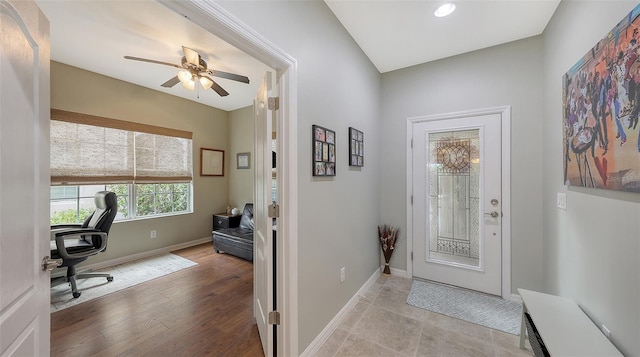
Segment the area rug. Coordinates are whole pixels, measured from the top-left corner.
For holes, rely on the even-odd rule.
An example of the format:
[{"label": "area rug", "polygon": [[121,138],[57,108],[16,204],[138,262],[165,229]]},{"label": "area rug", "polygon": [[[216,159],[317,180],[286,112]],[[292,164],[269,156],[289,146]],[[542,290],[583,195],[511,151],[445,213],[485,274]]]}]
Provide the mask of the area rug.
[{"label": "area rug", "polygon": [[407,304],[491,328],[499,330],[515,335],[519,335],[520,330],[522,307],[520,303],[474,291],[433,283],[414,280],[412,287],[407,299]]},{"label": "area rug", "polygon": [[94,271],[97,272],[106,272],[111,274],[114,278],[112,282],[107,282],[106,278],[99,278],[81,279],[77,280],[77,286],[82,295],[78,298],[73,298],[69,284],[65,282],[51,288],[51,312],[62,310],[70,307],[147,281],[182,270],[198,264],[192,261],[170,253],[164,254],[114,266]]}]

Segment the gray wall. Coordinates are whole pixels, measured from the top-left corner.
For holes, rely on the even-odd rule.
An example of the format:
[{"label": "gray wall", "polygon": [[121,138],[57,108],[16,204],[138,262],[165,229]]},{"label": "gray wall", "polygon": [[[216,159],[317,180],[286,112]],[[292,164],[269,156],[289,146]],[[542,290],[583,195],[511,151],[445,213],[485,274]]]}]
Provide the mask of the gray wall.
[{"label": "gray wall", "polygon": [[[616,192],[563,186],[562,155],[562,76],[586,53],[639,3],[635,1],[562,1],[544,33],[544,114],[541,119],[544,130],[544,237],[544,278],[546,291],[572,298],[586,311],[597,324],[604,324],[611,330],[613,343],[626,355],[640,357],[640,194]],[[567,210],[558,210],[555,205],[557,192],[567,193]],[[636,141],[630,136],[626,145],[636,145]],[[615,141],[611,141],[609,145],[620,145]]]},{"label": "gray wall", "polygon": [[[194,213],[175,216],[118,222],[114,223],[111,230],[108,250],[104,253],[91,258],[91,264],[187,242],[211,236],[212,227],[212,213],[224,211],[228,203],[229,176],[219,177],[200,177],[200,147],[226,150],[225,171],[229,173],[228,112],[206,106],[180,98],[56,62],[51,62],[51,104],[52,108],[194,132],[193,133],[193,171]],[[157,230],[157,239],[150,239],[150,230]]]},{"label": "gray wall", "polygon": [[[298,196],[299,216],[298,249],[299,349],[301,353],[336,314],[367,280],[379,265],[376,227],[379,222],[379,130],[380,74],[322,1],[224,1],[218,3],[243,22],[297,60],[298,66]],[[317,124],[336,131],[337,147],[337,175],[332,178],[312,178],[311,173],[311,124]],[[365,166],[360,169],[349,169],[347,158],[349,125],[363,131],[365,136]],[[341,267],[346,267],[346,282],[340,285],[339,273]]]},{"label": "gray wall", "polygon": [[[385,223],[400,226],[402,232],[406,232],[406,130],[407,118],[411,117],[511,105],[511,204],[512,290],[520,287],[537,290],[542,289],[542,267],[539,263],[542,255],[542,137],[541,117],[542,113],[542,41],[539,36],[383,74],[382,128],[384,149],[380,158],[382,165],[380,186],[382,219]],[[398,249],[391,260],[391,267],[407,270],[406,248],[406,235],[402,235]]]}]

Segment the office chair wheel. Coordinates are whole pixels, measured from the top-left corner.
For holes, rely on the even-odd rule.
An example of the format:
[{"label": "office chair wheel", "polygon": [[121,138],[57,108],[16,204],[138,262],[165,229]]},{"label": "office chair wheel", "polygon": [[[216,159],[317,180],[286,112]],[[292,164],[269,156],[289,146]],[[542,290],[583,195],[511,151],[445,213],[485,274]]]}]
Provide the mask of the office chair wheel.
[{"label": "office chair wheel", "polygon": [[81,293],[79,292],[73,292],[73,297],[76,298],[80,297]]},{"label": "office chair wheel", "polygon": [[110,282],[112,282],[114,278],[111,276],[109,277],[107,277],[107,281]]}]

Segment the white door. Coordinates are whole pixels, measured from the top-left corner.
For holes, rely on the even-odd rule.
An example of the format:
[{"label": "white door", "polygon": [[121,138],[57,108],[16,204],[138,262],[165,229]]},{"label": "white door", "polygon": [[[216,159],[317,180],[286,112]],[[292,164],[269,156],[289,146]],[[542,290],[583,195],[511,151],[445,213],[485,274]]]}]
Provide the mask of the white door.
[{"label": "white door", "polygon": [[273,231],[271,218],[269,218],[268,209],[272,202],[272,167],[271,163],[272,155],[272,112],[268,107],[268,100],[271,89],[271,73],[267,73],[259,89],[258,95],[254,102],[255,120],[255,143],[254,147],[255,165],[255,176],[254,183],[255,187],[254,210],[254,312],[265,356],[271,356],[275,355],[273,348],[273,335],[274,329],[269,323],[268,313],[273,310],[274,299],[273,294],[275,282],[274,275],[272,237]]},{"label": "white door", "polygon": [[412,122],[413,149],[412,154],[412,182],[413,202],[412,211],[413,253],[413,276],[425,279],[502,296],[502,248],[501,139],[501,113],[496,113],[482,114],[467,114],[460,116],[433,117],[428,120]]},{"label": "white door", "polygon": [[0,1],[0,291],[0,356],[47,356],[50,351],[50,316],[49,312],[50,294],[50,273],[42,270],[42,258],[49,255],[49,120],[50,114],[49,65],[49,22],[32,1]]}]

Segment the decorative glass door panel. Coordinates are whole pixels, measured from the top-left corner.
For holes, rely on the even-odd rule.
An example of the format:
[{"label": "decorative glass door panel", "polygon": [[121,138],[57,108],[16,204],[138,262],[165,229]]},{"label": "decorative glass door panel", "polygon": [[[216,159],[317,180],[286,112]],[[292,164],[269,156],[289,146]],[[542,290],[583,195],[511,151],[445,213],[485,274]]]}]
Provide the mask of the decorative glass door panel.
[{"label": "decorative glass door panel", "polygon": [[413,198],[411,208],[412,276],[496,295],[507,296],[511,289],[503,289],[503,275],[508,269],[503,270],[502,259],[508,250],[503,250],[502,239],[502,120],[508,113],[503,110],[456,113],[415,119],[410,125],[411,149],[411,178],[409,184]]},{"label": "decorative glass door panel", "polygon": [[479,148],[480,144],[480,129],[431,133],[427,133],[427,180],[429,208],[427,220],[429,224],[429,242],[426,254],[428,260],[436,262],[466,266],[473,268],[480,268],[479,200],[480,168]]}]

